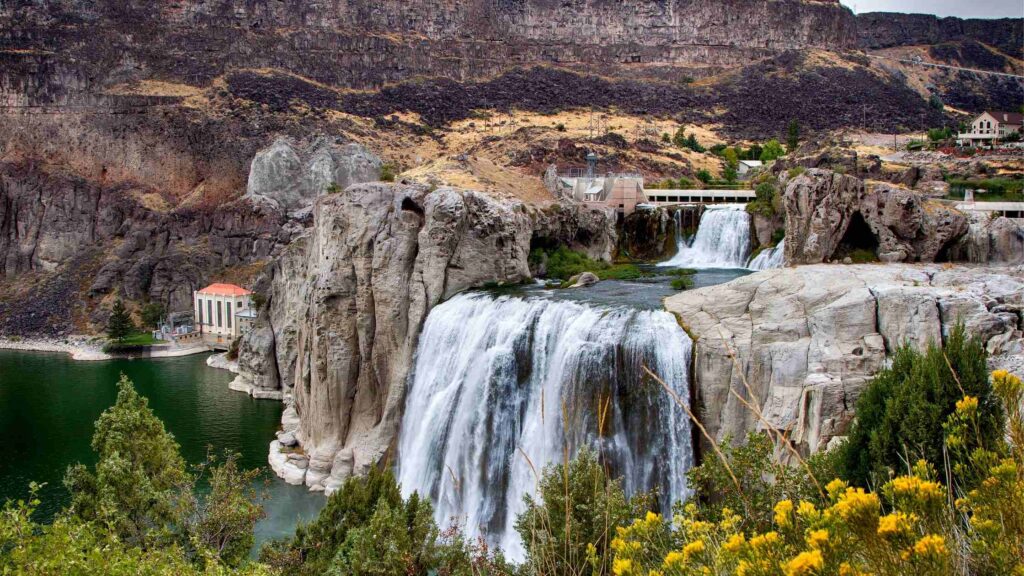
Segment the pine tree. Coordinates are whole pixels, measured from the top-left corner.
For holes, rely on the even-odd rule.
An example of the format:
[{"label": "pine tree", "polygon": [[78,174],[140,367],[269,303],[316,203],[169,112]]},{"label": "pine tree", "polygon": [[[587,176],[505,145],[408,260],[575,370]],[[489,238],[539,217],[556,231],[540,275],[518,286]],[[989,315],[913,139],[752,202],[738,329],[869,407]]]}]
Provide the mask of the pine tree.
[{"label": "pine tree", "polygon": [[792,119],[788,125],[787,140],[787,148],[790,153],[794,152],[798,147],[800,140],[800,129],[798,121],[796,119]]},{"label": "pine tree", "polygon": [[119,342],[131,334],[134,328],[133,322],[122,301],[119,299],[114,302],[107,326],[107,331],[108,337]]}]

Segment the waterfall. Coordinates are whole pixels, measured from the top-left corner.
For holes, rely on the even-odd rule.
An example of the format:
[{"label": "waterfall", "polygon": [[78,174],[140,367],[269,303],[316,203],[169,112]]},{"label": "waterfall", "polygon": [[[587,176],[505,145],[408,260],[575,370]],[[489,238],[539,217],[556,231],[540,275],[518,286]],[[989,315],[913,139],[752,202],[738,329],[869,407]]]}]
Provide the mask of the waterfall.
[{"label": "waterfall", "polygon": [[779,244],[774,247],[763,250],[755,257],[751,259],[747,267],[752,270],[759,271],[784,267],[785,259],[785,240],[783,239]]},{"label": "waterfall", "polygon": [[[537,482],[529,462],[540,472],[545,465],[563,461],[564,450],[573,455],[584,444],[599,449],[629,494],[658,487],[663,511],[689,496],[685,475],[693,463],[690,421],[659,385],[642,376],[645,365],[657,374],[686,402],[689,398],[688,372],[692,343],[671,314],[624,307],[606,308],[571,302],[473,293],[458,296],[432,310],[422,332],[409,387],[399,443],[399,477],[405,496],[415,491],[430,497],[435,507],[435,519],[444,529],[456,518],[473,535],[481,535],[515,561],[524,559],[524,548],[513,527],[517,515],[523,511],[523,494],[533,494]],[[604,434],[597,431],[601,406],[605,405]]]},{"label": "waterfall", "polygon": [[672,258],[659,266],[718,268],[745,268],[750,251],[750,231],[751,219],[743,204],[709,205],[702,215],[697,232],[691,243],[687,243],[678,234],[677,239],[678,253]]}]

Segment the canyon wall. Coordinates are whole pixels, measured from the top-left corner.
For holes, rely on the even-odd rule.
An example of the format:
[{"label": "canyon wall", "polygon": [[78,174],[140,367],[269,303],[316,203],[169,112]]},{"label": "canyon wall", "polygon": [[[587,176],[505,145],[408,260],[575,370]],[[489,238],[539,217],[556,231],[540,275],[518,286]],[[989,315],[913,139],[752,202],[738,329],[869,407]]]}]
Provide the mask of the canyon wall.
[{"label": "canyon wall", "polygon": [[284,444],[301,443],[304,455],[272,455],[272,462],[284,477],[317,489],[335,489],[348,475],[364,472],[393,448],[404,403],[407,376],[423,322],[432,307],[463,290],[491,283],[517,283],[531,277],[528,261],[531,243],[558,242],[608,258],[616,241],[609,220],[601,213],[570,204],[541,211],[518,202],[500,202],[479,193],[455,189],[382,184],[355,185],[343,193],[324,196],[316,202],[313,228],[268,270],[267,305],[255,330],[243,339],[240,352],[240,376],[234,385],[258,396],[290,396],[295,404],[286,411]]},{"label": "canyon wall", "polygon": [[877,49],[901,46],[919,46],[971,40],[994,46],[1006,54],[1018,58],[1024,57],[1024,21],[1020,18],[988,19],[963,19],[952,17],[940,18],[934,15],[875,12],[856,15],[857,43],[865,49]]},{"label": "canyon wall", "polygon": [[366,88],[419,76],[440,76],[461,80],[493,75],[519,65],[545,62],[595,71],[612,70],[625,64],[729,67],[790,48],[850,48],[857,43],[854,16],[836,1],[774,0],[751,2],[744,0],[576,0],[568,3],[551,0],[434,0],[404,1],[330,0],[322,2],[259,0],[186,1],[159,5],[141,1],[49,0],[30,3],[9,3],[0,9],[0,52],[9,51],[6,57],[46,61],[48,67],[84,67],[92,73],[79,75],[83,82],[113,83],[149,77],[200,85],[232,68],[279,68],[335,86]]}]

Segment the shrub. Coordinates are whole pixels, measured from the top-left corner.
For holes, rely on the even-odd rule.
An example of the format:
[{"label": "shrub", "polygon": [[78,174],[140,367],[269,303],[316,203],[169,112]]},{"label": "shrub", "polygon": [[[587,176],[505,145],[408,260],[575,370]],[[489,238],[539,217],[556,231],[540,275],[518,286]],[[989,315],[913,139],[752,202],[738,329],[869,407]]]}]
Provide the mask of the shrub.
[{"label": "shrub", "polygon": [[[327,186],[326,191],[327,194],[336,194],[341,192],[342,190],[341,186],[337,182],[333,182]],[[383,171],[382,173],[382,181],[383,179]]]},{"label": "shrub", "polygon": [[165,308],[161,303],[155,302],[151,302],[142,307],[141,314],[142,323],[148,327],[154,327],[158,326],[165,313]]},{"label": "shrub", "polygon": [[803,174],[806,172],[806,168],[802,166],[795,166],[797,167],[790,168],[787,173],[791,179]]},{"label": "shrub", "polygon": [[674,290],[678,290],[680,291],[692,288],[694,284],[693,278],[689,276],[680,276],[682,277],[675,278],[671,281],[671,285]]},{"label": "shrub", "polygon": [[110,339],[118,341],[122,341],[133,332],[135,328],[131,318],[124,305],[123,301],[119,299],[114,302],[107,324],[107,334]]},{"label": "shrub", "polygon": [[570,462],[548,466],[543,471],[539,482],[537,499],[526,495],[524,512],[516,519],[515,527],[524,542],[527,558],[524,568],[529,574],[606,574],[611,563],[611,551],[609,544],[616,527],[624,525],[632,518],[649,509],[650,497],[644,493],[627,499],[620,481],[610,479],[596,453],[585,447]]},{"label": "shrub", "polygon": [[546,277],[567,280],[584,272],[591,272],[603,280],[627,280],[640,278],[652,275],[631,264],[609,264],[603,261],[594,260],[581,253],[571,250],[564,246],[560,246],[553,250],[536,249],[530,253],[529,262],[535,267],[546,260]]},{"label": "shrub", "polygon": [[381,170],[380,176],[380,180],[384,182],[394,182],[399,171],[397,165],[389,162],[382,165]]},{"label": "shrub", "polygon": [[711,174],[708,170],[704,169],[699,169],[696,174],[697,179],[701,181],[705,185],[709,184],[713,179]]},{"label": "shrub", "polygon": [[777,140],[773,139],[765,143],[762,149],[759,159],[764,162],[768,162],[776,160],[776,159],[785,155],[785,151],[782,146]]},{"label": "shrub", "polygon": [[560,123],[556,125],[556,130],[559,132],[565,132],[566,130],[564,123]]},{"label": "shrub", "polygon": [[776,192],[775,187],[771,182],[766,181],[757,185],[755,189],[756,196],[755,200],[747,204],[747,211],[753,214],[758,214],[767,217],[772,217],[775,213]]},{"label": "shrub", "polygon": [[956,408],[956,403],[965,393],[980,400],[978,433],[986,446],[994,444],[1003,429],[1004,414],[994,396],[986,371],[987,354],[980,340],[967,337],[964,327],[960,324],[951,331],[943,348],[933,342],[923,354],[904,345],[894,354],[891,367],[882,370],[866,387],[857,402],[857,418],[844,449],[844,466],[848,480],[859,486],[866,486],[907,469],[908,463],[921,459],[937,469],[945,469],[943,425]]}]

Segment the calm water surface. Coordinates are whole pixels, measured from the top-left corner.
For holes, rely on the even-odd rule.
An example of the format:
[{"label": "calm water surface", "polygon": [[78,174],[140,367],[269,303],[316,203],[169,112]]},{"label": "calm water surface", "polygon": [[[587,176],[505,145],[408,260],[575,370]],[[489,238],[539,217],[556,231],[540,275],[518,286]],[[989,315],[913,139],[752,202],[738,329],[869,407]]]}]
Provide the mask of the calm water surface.
[{"label": "calm water surface", "polygon": [[265,470],[261,483],[270,497],[264,504],[267,516],[256,528],[257,546],[267,539],[290,535],[298,521],[313,519],[325,502],[324,496],[279,481],[267,467],[268,445],[279,426],[282,404],[275,401],[253,399],[226,387],[234,375],[205,365],[206,355],[179,358],[78,362],[63,354],[0,350],[0,502],[26,497],[31,480],[46,484],[41,491],[40,519],[48,520],[68,502],[68,494],[61,481],[68,466],[78,462],[93,464],[95,459],[90,447],[95,419],[116,400],[118,375],[125,372],[174,436],[189,464],[204,461],[209,447],[219,454],[228,449],[241,454],[240,464],[246,469],[261,468]]}]

